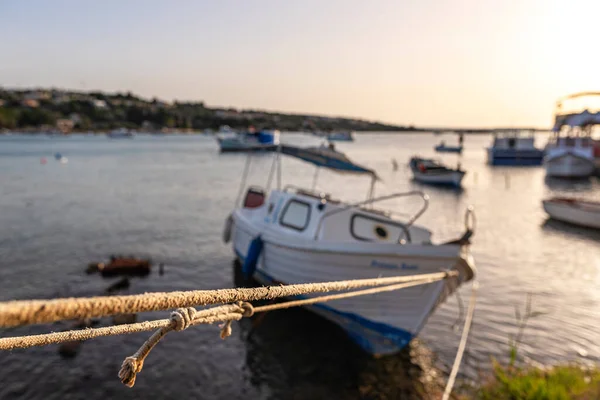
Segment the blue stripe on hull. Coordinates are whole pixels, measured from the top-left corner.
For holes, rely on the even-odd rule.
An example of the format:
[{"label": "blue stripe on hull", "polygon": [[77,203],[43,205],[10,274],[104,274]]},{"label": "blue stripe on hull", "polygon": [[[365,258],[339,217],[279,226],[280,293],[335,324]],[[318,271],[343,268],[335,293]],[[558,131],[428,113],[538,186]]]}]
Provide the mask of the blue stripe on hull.
[{"label": "blue stripe on hull", "polygon": [[[324,304],[315,304],[305,307],[312,311],[335,323],[344,329],[351,339],[355,342],[365,351],[371,354],[376,355],[392,354],[398,352],[408,344],[414,336],[408,331],[379,322],[375,322],[353,313],[343,312]],[[278,282],[270,276],[261,271],[255,270],[254,277],[260,282],[266,284],[278,284],[284,282]],[[236,248],[235,253],[243,264],[244,258]],[[308,298],[307,296],[296,296],[297,299]]]},{"label": "blue stripe on hull", "polygon": [[543,150],[525,150],[503,149],[496,149],[491,151],[489,162],[492,165],[519,166],[534,166],[541,165],[543,160],[544,154]]},{"label": "blue stripe on hull", "polygon": [[542,165],[543,158],[500,158],[496,157],[491,160],[490,165],[508,166],[538,166]]}]

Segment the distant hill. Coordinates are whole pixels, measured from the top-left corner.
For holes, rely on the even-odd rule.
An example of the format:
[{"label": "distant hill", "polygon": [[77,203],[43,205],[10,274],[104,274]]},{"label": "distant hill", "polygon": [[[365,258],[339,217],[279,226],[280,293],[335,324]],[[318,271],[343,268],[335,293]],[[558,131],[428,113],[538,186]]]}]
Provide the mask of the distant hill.
[{"label": "distant hill", "polygon": [[129,92],[125,93],[84,92],[54,89],[40,89],[18,90],[0,88],[0,130],[16,130],[33,131],[57,129],[63,131],[96,131],[109,130],[122,127],[150,132],[176,130],[198,131],[208,129],[217,129],[223,125],[241,129],[253,126],[258,129],[276,129],[288,131],[319,131],[342,130],[365,131],[413,131],[418,129],[413,126],[399,126],[357,119],[298,114],[290,114],[257,110],[244,110],[206,107],[203,102],[165,102],[156,98],[144,99]]}]

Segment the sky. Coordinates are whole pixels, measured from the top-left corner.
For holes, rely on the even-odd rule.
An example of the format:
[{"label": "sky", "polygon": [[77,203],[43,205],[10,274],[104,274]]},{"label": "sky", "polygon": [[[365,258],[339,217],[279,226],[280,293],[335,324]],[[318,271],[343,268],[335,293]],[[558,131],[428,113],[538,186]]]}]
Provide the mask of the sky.
[{"label": "sky", "polygon": [[81,90],[128,91],[151,99],[204,101],[207,105],[362,118],[397,124],[437,127],[551,126],[556,99],[574,92],[600,90],[600,32],[597,21],[600,16],[600,0],[246,0],[190,1],[121,0],[85,1],[67,0],[0,0],[0,87],[55,87]]}]

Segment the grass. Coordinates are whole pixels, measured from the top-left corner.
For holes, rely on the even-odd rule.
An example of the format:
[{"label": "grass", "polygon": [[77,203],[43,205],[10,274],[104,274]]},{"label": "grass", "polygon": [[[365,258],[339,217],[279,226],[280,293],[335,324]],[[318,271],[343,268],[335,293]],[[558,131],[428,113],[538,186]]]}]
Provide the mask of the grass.
[{"label": "grass", "polygon": [[469,398],[488,400],[564,400],[572,399],[577,400],[587,400],[600,399],[600,367],[592,368],[586,368],[576,365],[557,366],[550,369],[503,367],[494,361],[493,375],[492,379],[476,390]]},{"label": "grass", "polygon": [[515,306],[515,314],[517,329],[516,335],[509,335],[509,363],[505,367],[492,359],[493,367],[490,379],[475,388],[468,389],[460,399],[503,400],[600,400],[600,365],[590,368],[574,364],[567,364],[553,367],[548,369],[528,366],[523,367],[519,366],[518,350],[523,338],[524,331],[530,319],[544,316],[545,312],[533,311],[532,302],[532,295],[528,294],[524,312]]}]

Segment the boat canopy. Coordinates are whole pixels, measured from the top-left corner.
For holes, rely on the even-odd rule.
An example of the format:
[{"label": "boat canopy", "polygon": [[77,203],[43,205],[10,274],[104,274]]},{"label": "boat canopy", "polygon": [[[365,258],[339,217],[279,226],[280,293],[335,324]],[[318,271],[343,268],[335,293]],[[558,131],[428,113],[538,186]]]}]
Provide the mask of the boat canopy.
[{"label": "boat canopy", "polygon": [[592,113],[587,110],[582,111],[584,112],[578,113],[566,114],[560,115],[556,115],[554,128],[553,129],[554,132],[558,132],[563,126],[576,127],[584,127],[594,125],[600,125],[600,111]]},{"label": "boat canopy", "polygon": [[298,158],[302,160],[313,164],[317,166],[331,169],[340,172],[345,173],[368,174],[377,180],[377,175],[375,171],[354,163],[344,154],[336,151],[327,147],[312,147],[304,148],[287,145],[280,145],[280,152],[287,155]]}]

